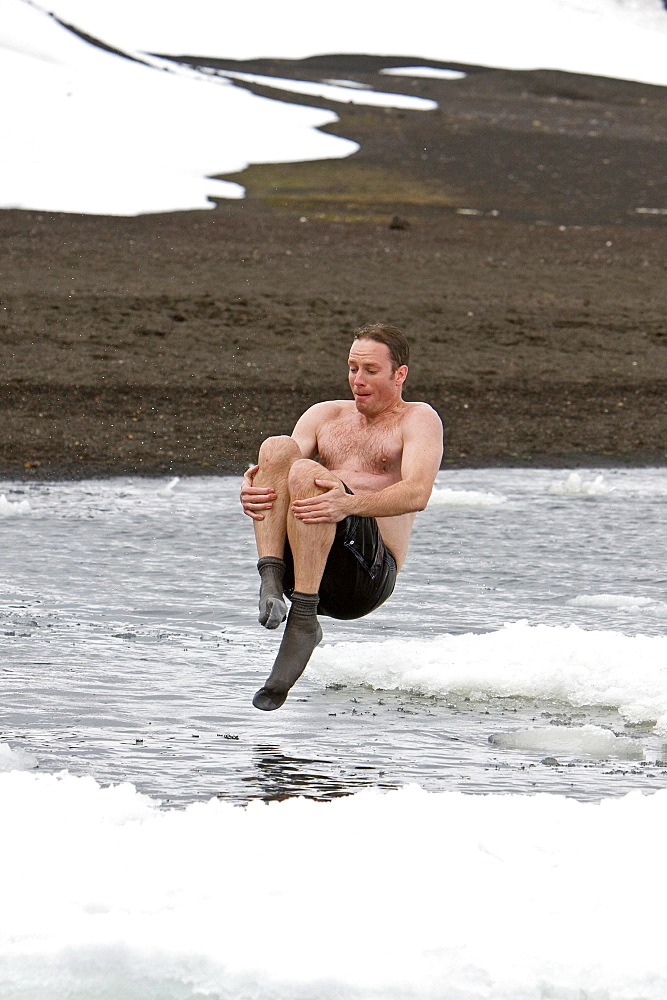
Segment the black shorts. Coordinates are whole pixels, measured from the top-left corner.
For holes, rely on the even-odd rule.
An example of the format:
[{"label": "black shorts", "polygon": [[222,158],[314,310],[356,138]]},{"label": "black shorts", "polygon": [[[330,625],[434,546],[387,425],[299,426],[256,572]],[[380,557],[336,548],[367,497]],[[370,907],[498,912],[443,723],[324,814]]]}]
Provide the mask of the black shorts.
[{"label": "black shorts", "polygon": [[[379,607],[390,597],[396,583],[397,569],[394,557],[384,544],[375,518],[351,515],[336,524],[336,534],[327,561],[319,590],[318,614],[342,620],[361,618]],[[286,541],[284,559],[286,566],[283,586],[285,594],[290,597],[294,590],[294,569],[291,549]]]}]

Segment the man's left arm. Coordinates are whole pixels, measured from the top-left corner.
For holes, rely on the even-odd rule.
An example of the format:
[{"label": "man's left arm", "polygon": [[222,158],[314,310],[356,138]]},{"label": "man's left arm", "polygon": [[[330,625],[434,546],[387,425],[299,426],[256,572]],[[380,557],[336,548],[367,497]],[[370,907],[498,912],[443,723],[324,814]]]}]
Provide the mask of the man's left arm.
[{"label": "man's left arm", "polygon": [[403,449],[401,465],[401,480],[377,492],[356,493],[352,495],[345,493],[338,484],[325,479],[315,481],[318,486],[329,489],[319,496],[293,502],[292,510],[295,516],[306,523],[337,522],[352,514],[360,516],[387,517],[420,511],[427,505],[440,464],[443,451],[443,438],[442,423],[437,413],[428,405],[417,407],[407,418],[403,428]]}]

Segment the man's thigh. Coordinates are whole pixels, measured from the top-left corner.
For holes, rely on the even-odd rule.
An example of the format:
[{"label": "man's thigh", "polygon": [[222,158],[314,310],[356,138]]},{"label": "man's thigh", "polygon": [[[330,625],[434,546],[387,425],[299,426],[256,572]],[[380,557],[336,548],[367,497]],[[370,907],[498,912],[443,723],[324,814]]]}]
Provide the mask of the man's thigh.
[{"label": "man's thigh", "polygon": [[[337,524],[335,537],[327,561],[319,590],[320,598],[318,613],[338,619],[353,619],[362,617],[379,607],[391,594],[394,588],[397,573],[395,560],[384,544],[375,518],[350,516]],[[286,564],[284,583],[285,593],[290,596],[294,587],[294,572],[292,554],[287,542],[284,559]]]}]

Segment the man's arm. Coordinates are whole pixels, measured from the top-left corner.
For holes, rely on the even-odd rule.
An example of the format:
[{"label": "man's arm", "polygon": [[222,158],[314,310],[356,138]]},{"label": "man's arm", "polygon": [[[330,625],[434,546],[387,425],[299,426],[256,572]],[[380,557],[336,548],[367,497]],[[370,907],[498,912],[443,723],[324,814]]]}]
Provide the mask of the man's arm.
[{"label": "man's arm", "polygon": [[297,443],[304,458],[315,459],[318,453],[318,431],[323,422],[332,419],[333,415],[338,412],[338,405],[330,400],[312,405],[298,420],[291,436]]},{"label": "man's arm", "polygon": [[330,487],[325,494],[293,502],[292,509],[296,517],[307,523],[338,521],[351,514],[360,516],[389,517],[423,510],[427,505],[440,464],[443,451],[443,438],[442,423],[437,413],[428,404],[415,408],[407,417],[403,427],[403,449],[400,481],[377,492],[346,494],[336,482],[323,479],[314,481],[321,487]]},{"label": "man's arm", "polygon": [[351,513],[363,516],[385,517],[424,510],[430,498],[436,476],[439,470],[443,452],[443,429],[440,417],[429,405],[414,410],[404,428],[404,441],[401,465],[401,481],[375,493],[356,494],[350,498],[353,502]]}]

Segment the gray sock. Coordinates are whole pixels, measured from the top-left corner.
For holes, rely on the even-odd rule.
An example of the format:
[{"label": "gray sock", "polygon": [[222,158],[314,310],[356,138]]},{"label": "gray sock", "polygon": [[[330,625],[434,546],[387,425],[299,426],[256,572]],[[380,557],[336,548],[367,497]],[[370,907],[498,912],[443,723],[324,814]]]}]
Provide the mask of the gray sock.
[{"label": "gray sock", "polygon": [[261,578],[259,600],[259,623],[269,629],[275,629],[284,621],[287,615],[287,606],[283,598],[283,580],[285,569],[285,564],[283,560],[277,557],[266,556],[259,559],[257,566]]},{"label": "gray sock", "polygon": [[291,599],[292,604],[278,654],[270,675],[265,684],[254,696],[253,704],[256,708],[266,711],[272,711],[282,706],[290,689],[303,672],[313,651],[322,638],[322,631],[317,618],[318,594],[306,594],[299,592],[294,592]]}]

